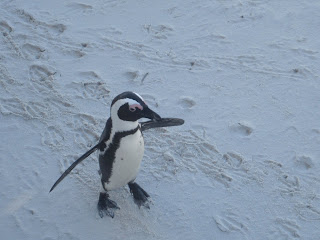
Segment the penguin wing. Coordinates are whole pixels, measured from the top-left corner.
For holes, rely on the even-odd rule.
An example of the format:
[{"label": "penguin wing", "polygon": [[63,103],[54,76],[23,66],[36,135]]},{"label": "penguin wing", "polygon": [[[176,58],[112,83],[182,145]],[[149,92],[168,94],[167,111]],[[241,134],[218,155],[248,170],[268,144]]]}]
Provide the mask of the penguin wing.
[{"label": "penguin wing", "polygon": [[90,155],[99,148],[103,148],[104,144],[105,141],[110,137],[112,125],[111,118],[109,118],[103,131],[98,144],[97,144],[79,158],[73,163],[72,164],[60,177],[54,184],[50,190],[50,192],[69,174],[76,166]]},{"label": "penguin wing", "polygon": [[161,118],[161,120],[159,121],[149,121],[140,123],[141,125],[141,131],[144,131],[153,128],[165,127],[174,126],[178,126],[184,124],[184,120],[183,119],[175,118]]},{"label": "penguin wing", "polygon": [[54,184],[50,190],[49,192],[50,192],[65,178],[72,170],[77,165],[85,159],[95,151],[96,151],[96,149],[100,147],[101,143],[100,141],[99,143],[92,148],[84,154],[78,159],[73,163],[72,164],[60,177]]},{"label": "penguin wing", "polygon": [[107,141],[110,137],[111,134],[112,124],[111,118],[109,118],[106,123],[105,127],[100,137],[99,142],[103,142]]}]

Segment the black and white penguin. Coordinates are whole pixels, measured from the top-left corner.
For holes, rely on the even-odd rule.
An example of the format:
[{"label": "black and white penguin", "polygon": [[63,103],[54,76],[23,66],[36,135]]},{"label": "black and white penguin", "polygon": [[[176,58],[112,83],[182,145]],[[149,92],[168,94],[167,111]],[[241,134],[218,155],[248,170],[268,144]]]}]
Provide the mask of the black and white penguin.
[{"label": "black and white penguin", "polygon": [[[105,214],[114,218],[114,209],[119,209],[116,203],[109,199],[108,191],[113,190],[128,185],[135,202],[139,207],[142,206],[149,208],[148,202],[149,194],[136,183],[134,182],[137,176],[144,153],[144,141],[142,131],[152,128],[181,125],[185,122],[181,119],[173,118],[162,118],[156,113],[149,108],[143,99],[139,94],[132,92],[125,92],[115,97],[112,102],[110,112],[110,116],[103,131],[98,144],[96,145],[77,160],[66,170],[51,188],[50,192],[55,188],[74,167],[96,150],[99,149],[99,161],[101,180],[101,188],[97,207],[101,218]],[[151,120],[146,122],[140,123],[137,121],[142,118],[147,118]]]},{"label": "black and white penguin", "polygon": [[124,92],[116,97],[113,101],[111,105],[110,117],[107,122],[104,130],[100,139],[104,144],[100,147],[99,160],[101,175],[102,188],[99,196],[98,209],[101,218],[104,212],[110,216],[114,215],[108,208],[117,208],[117,205],[109,199],[107,191],[119,188],[128,185],[138,206],[145,204],[149,195],[134,181],[137,176],[142,158],[144,153],[144,140],[142,134],[141,127],[138,121],[141,118],[147,118],[156,121],[160,121],[161,117],[150,109],[146,104],[140,95],[132,92]]}]

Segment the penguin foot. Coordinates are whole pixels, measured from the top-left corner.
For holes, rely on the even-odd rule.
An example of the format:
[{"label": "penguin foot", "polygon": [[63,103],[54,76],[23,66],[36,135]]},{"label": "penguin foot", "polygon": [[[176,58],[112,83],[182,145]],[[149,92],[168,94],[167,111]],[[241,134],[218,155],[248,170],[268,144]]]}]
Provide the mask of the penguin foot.
[{"label": "penguin foot", "polygon": [[134,201],[139,207],[143,206],[149,209],[150,209],[148,199],[150,197],[149,194],[136,183],[132,182],[134,183],[129,183],[128,185],[133,196],[134,200]]},{"label": "penguin foot", "polygon": [[104,193],[100,192],[100,194],[98,204],[97,206],[100,217],[103,218],[104,214],[111,217],[112,219],[114,216],[114,209],[120,209],[116,203],[116,202],[113,201],[109,199],[109,195],[106,193]]}]

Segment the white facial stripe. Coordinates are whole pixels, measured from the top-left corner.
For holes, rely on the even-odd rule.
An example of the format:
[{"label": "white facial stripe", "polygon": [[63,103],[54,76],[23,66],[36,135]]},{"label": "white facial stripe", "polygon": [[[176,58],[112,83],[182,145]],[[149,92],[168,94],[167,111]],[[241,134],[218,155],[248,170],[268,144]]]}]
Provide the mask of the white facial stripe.
[{"label": "white facial stripe", "polygon": [[134,104],[139,105],[141,105],[136,101],[132,99],[126,98],[124,100],[126,103],[127,101],[129,105],[136,105]]},{"label": "white facial stripe", "polygon": [[140,94],[134,92],[134,94],[135,94],[145,103],[144,99],[140,96],[142,95],[138,95]]}]

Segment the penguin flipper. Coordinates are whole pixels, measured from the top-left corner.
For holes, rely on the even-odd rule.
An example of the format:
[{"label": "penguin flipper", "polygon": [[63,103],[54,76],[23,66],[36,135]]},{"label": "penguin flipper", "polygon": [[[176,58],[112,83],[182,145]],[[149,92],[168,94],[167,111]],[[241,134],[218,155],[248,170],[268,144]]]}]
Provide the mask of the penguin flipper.
[{"label": "penguin flipper", "polygon": [[184,120],[183,119],[175,118],[161,118],[161,120],[159,121],[149,121],[140,123],[141,125],[141,131],[144,131],[153,128],[165,127],[174,126],[178,126],[184,124]]},{"label": "penguin flipper", "polygon": [[104,142],[100,142],[97,144],[92,148],[84,154],[73,163],[72,164],[60,177],[54,184],[50,190],[49,192],[50,192],[66,177],[76,166],[77,165],[85,159],[100,147],[100,145]]}]

